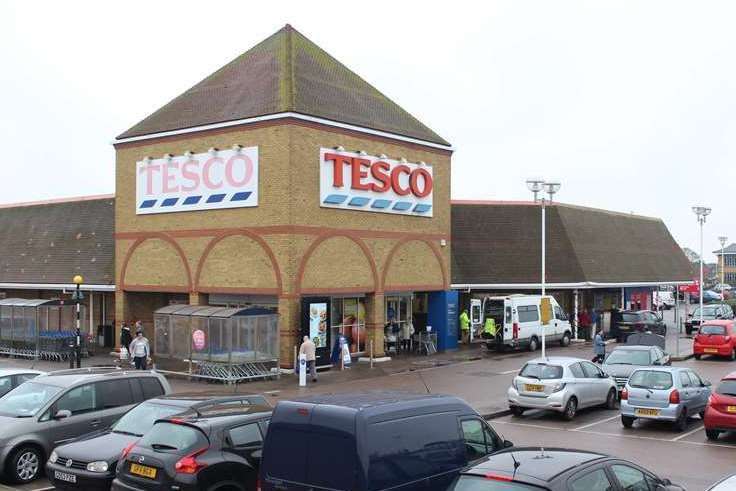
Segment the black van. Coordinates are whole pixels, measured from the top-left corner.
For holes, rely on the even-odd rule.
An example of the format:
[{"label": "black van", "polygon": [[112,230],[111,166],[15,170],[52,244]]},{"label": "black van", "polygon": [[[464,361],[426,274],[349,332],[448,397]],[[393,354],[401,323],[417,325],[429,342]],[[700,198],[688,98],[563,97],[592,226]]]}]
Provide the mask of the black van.
[{"label": "black van", "polygon": [[326,395],[291,401],[280,401],[275,408],[264,444],[260,480],[262,491],[319,489],[353,491],[400,490],[444,491],[463,467],[487,455],[513,445],[499,436],[467,403],[455,397],[440,395],[418,395],[394,393],[365,393],[361,394]]}]

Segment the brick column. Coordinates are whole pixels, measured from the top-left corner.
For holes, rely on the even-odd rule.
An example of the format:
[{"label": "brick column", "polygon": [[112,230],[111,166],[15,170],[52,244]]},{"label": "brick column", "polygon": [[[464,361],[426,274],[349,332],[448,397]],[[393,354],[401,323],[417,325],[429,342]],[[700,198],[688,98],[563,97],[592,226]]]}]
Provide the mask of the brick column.
[{"label": "brick column", "polygon": [[300,311],[300,300],[299,296],[285,295],[278,298],[278,312],[279,316],[278,325],[279,329],[280,361],[280,366],[284,368],[293,368],[294,347],[299,347],[300,341],[299,337],[301,320]]},{"label": "brick column", "polygon": [[203,293],[195,292],[189,292],[189,305],[195,305],[199,306],[208,305],[208,295]]},{"label": "brick column", "polygon": [[114,334],[114,346],[117,350],[120,346],[120,338],[121,324],[124,322],[131,322],[130,315],[130,310],[127,299],[126,293],[123,290],[115,289],[115,310],[113,330]]},{"label": "brick column", "polygon": [[[373,341],[374,357],[380,357],[384,356],[384,338],[385,316],[385,297],[382,291],[377,293],[366,295],[366,322],[367,342]],[[366,349],[366,356],[369,356],[369,347],[367,344]]]}]

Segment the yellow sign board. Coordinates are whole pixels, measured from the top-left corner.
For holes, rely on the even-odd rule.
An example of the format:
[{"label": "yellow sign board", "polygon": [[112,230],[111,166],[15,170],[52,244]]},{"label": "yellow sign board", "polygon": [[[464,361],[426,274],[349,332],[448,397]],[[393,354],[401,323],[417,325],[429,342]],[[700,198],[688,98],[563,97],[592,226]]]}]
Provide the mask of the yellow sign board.
[{"label": "yellow sign board", "polygon": [[551,302],[550,297],[542,297],[540,306],[541,316],[541,321],[542,325],[548,325],[553,317],[553,311]]}]

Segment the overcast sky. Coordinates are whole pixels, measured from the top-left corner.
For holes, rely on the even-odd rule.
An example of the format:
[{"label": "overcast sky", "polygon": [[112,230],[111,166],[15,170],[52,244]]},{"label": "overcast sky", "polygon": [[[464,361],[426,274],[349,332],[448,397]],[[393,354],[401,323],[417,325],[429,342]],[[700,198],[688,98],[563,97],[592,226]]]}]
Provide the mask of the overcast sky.
[{"label": "overcast sky", "polygon": [[736,2],[574,1],[401,2],[397,1],[360,3],[308,1],[250,2],[199,1],[37,2],[8,0],[0,2],[0,142],[5,156],[0,191],[0,203],[115,192],[112,138],[288,22],[455,145],[452,194],[456,199],[529,199],[524,180],[531,175],[561,179],[560,201],[663,218],[679,244],[698,250],[698,225],[690,206],[700,203],[714,208],[705,229],[705,251],[717,249],[717,236],[726,234],[736,242],[733,197],[736,151]]}]

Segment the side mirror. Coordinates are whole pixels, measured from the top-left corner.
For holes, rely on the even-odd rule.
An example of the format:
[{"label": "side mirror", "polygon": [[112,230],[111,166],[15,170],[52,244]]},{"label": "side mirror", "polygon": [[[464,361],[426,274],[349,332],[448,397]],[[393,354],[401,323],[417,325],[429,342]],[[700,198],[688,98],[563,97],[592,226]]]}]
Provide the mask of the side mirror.
[{"label": "side mirror", "polygon": [[65,419],[71,416],[72,414],[70,410],[62,409],[56,412],[53,418],[53,419],[58,420]]},{"label": "side mirror", "polygon": [[659,361],[661,360],[654,360],[652,363],[653,366],[658,366],[663,364]]},{"label": "side mirror", "polygon": [[706,380],[702,382],[702,386],[707,387],[711,387],[712,385],[712,383],[711,382]]},{"label": "side mirror", "polygon": [[514,446],[513,442],[512,442],[508,440],[504,440],[503,443],[503,448],[509,448]]}]

